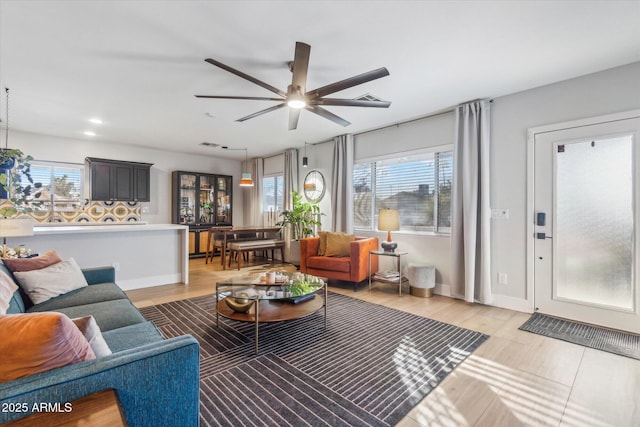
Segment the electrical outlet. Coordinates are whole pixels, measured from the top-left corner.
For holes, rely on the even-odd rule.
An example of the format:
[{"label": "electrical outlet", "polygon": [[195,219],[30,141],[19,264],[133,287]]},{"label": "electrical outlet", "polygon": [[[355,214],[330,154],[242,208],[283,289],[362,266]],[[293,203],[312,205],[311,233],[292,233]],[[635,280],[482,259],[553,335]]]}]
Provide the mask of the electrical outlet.
[{"label": "electrical outlet", "polygon": [[118,272],[120,269],[120,264],[121,263],[113,261],[112,265],[116,272]]},{"label": "electrical outlet", "polygon": [[506,285],[508,284],[507,273],[498,273],[498,284],[502,285]]}]

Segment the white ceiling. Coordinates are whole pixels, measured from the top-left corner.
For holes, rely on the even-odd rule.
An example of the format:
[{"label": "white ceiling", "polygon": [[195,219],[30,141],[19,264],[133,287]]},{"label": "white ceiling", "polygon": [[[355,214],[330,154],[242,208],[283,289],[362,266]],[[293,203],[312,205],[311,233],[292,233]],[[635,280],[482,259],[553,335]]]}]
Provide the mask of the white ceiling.
[{"label": "white ceiling", "polygon": [[[249,156],[263,156],[348,133],[354,133],[419,117],[469,100],[499,96],[640,60],[640,1],[156,1],[34,1],[0,0],[0,87],[10,87],[10,129],[78,139],[108,141],[233,158],[243,158],[244,153],[201,147],[203,140],[235,148],[249,147]],[[296,40],[312,45],[307,90],[385,66],[391,75],[332,95],[349,99],[367,93],[392,102],[391,108],[326,107],[353,124],[346,128],[303,110],[297,130],[288,131],[288,111],[284,108],[241,123],[234,120],[275,104],[262,101],[195,99],[194,94],[257,96],[273,96],[269,91],[203,61],[211,57],[285,91],[292,77],[285,64],[292,59]],[[0,117],[6,121],[3,89]],[[105,122],[98,126],[87,121],[96,116]],[[82,135],[88,129],[95,130],[95,138]]]}]

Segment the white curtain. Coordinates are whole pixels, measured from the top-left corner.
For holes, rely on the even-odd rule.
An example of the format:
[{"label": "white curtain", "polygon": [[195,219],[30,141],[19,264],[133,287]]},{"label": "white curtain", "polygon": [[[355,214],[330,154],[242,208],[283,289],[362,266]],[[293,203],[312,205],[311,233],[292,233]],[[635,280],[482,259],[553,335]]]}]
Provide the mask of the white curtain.
[{"label": "white curtain", "polygon": [[331,199],[332,231],[339,231],[351,233],[353,229],[353,187],[352,183],[353,179],[354,147],[354,139],[352,134],[337,136],[333,139],[334,143],[331,186]]},{"label": "white curtain", "polygon": [[291,191],[298,191],[299,186],[298,167],[298,150],[294,148],[284,151],[284,173],[283,192],[284,190],[283,199],[283,210],[292,209],[292,200]]},{"label": "white curtain", "polygon": [[452,296],[471,302],[491,304],[490,246],[490,153],[490,101],[481,100],[461,105],[456,108],[456,125],[454,145],[454,185],[452,195],[452,228],[451,232],[452,246]]},{"label": "white curtain", "polygon": [[264,225],[263,210],[262,202],[263,198],[262,189],[264,171],[262,158],[251,159],[247,162],[242,162],[242,171],[251,173],[254,183],[254,187],[240,187],[244,207],[243,212],[243,226],[254,226],[259,227]]}]

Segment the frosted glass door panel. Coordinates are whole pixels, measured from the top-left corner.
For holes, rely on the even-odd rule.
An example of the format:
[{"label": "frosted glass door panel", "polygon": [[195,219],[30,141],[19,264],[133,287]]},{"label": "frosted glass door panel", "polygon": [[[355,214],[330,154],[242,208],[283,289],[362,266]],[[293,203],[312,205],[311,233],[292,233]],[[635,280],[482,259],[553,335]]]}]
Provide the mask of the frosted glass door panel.
[{"label": "frosted glass door panel", "polygon": [[569,143],[557,145],[555,150],[556,170],[555,220],[553,234],[554,254],[554,298],[581,303],[614,307],[623,310],[633,310],[633,234],[634,230],[633,213],[633,168],[632,135],[618,137]]}]

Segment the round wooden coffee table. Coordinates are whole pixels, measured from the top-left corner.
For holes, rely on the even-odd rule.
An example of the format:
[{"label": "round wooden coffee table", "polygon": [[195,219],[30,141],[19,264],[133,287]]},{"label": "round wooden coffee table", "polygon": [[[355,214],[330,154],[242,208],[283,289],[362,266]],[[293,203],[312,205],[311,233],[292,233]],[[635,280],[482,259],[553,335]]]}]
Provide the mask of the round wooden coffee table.
[{"label": "round wooden coffee table", "polygon": [[[323,308],[325,329],[327,325],[327,288],[326,281],[318,277],[299,273],[282,273],[286,280],[282,283],[267,284],[261,281],[259,276],[238,276],[216,283],[216,325],[219,326],[219,316],[242,322],[250,322],[255,324],[255,353],[259,354],[259,323],[279,322],[303,318],[312,314]],[[227,297],[239,301],[246,301],[246,305],[250,306],[246,312],[235,311],[226,301]],[[301,283],[306,285],[302,287],[294,285]]]}]

